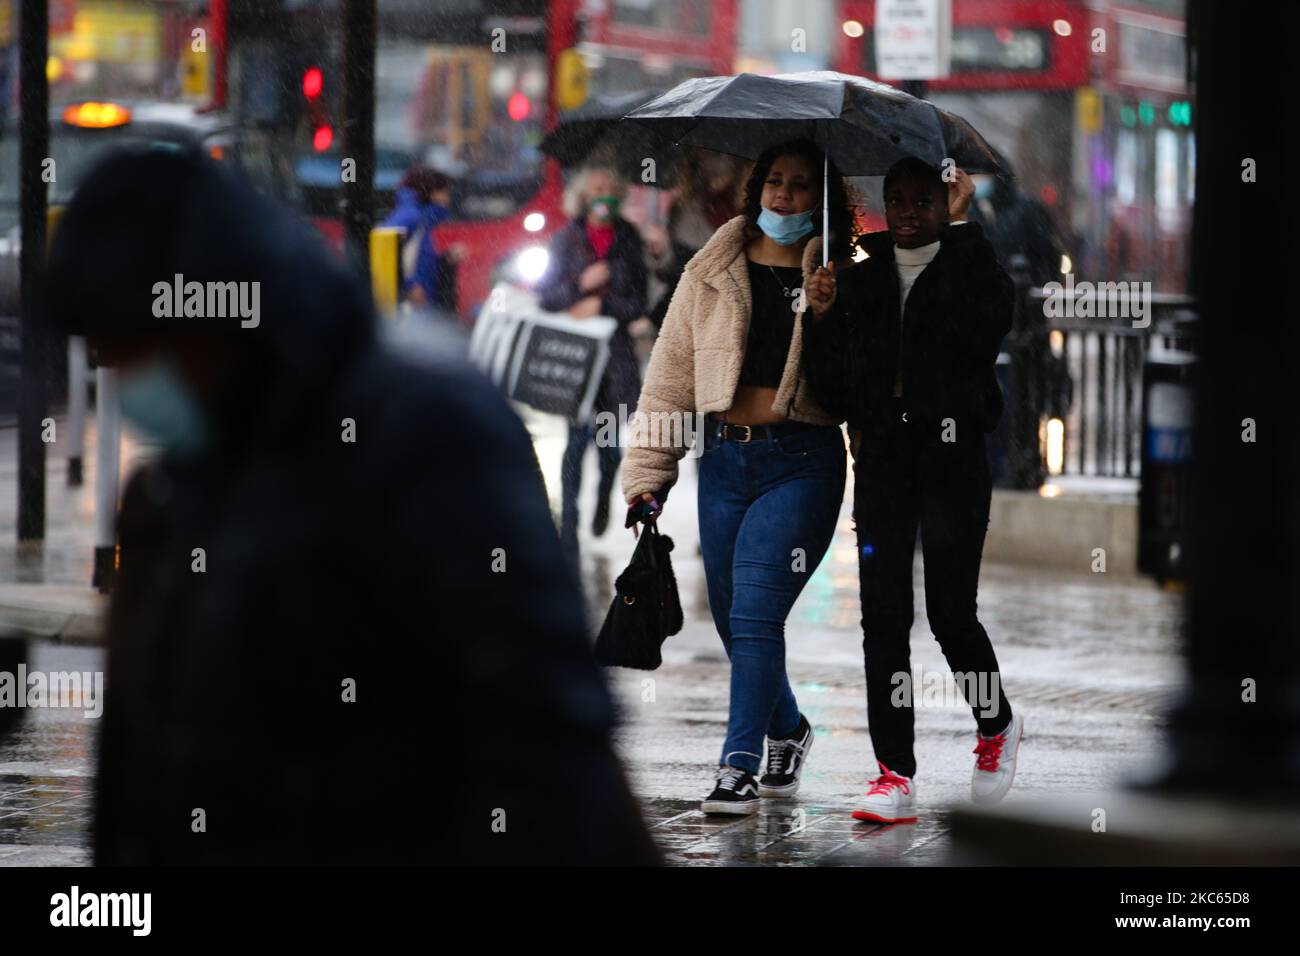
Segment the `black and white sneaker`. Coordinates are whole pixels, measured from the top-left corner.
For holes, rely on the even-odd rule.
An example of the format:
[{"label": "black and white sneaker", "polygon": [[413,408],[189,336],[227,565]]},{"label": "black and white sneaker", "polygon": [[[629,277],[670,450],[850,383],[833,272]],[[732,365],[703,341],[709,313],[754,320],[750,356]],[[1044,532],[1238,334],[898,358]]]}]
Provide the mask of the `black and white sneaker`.
[{"label": "black and white sneaker", "polygon": [[807,719],[801,714],[798,728],[791,738],[779,740],[767,738],[767,767],[758,784],[758,791],[761,797],[788,797],[796,794],[800,785],[800,777],[813,741],[813,731]]},{"label": "black and white sneaker", "polygon": [[748,815],[758,810],[760,803],[758,787],[753,775],[745,770],[729,766],[719,767],[716,787],[702,803],[701,809],[706,814]]}]

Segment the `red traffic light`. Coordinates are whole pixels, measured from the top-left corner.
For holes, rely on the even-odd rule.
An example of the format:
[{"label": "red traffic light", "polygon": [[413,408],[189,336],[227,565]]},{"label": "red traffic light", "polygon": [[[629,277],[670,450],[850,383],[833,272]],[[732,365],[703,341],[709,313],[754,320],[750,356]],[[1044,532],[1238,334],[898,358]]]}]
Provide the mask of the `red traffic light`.
[{"label": "red traffic light", "polygon": [[333,132],[331,127],[327,125],[317,127],[313,135],[313,148],[319,152],[323,152],[329,149],[332,144],[333,138]]},{"label": "red traffic light", "polygon": [[304,72],[302,80],[302,90],[305,97],[311,101],[321,95],[323,87],[323,74],[320,68],[314,66],[309,68]]},{"label": "red traffic light", "polygon": [[507,112],[510,118],[515,121],[521,121],[528,118],[531,112],[531,105],[527,96],[521,92],[515,92],[507,99]]}]

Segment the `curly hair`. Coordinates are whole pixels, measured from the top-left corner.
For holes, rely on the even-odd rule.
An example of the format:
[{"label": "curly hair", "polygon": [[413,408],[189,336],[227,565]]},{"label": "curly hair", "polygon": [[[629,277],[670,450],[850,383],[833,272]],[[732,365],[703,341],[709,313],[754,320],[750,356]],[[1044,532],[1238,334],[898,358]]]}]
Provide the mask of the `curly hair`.
[{"label": "curly hair", "polygon": [[[745,186],[742,213],[745,218],[745,238],[752,241],[763,234],[756,223],[761,209],[761,200],[764,184],[773,164],[778,158],[792,156],[804,158],[816,172],[813,183],[820,187],[823,152],[810,140],[804,138],[787,141],[770,147],[757,158]],[[854,220],[849,192],[837,167],[833,161],[828,165],[829,205],[830,259],[835,260],[847,258],[852,251]],[[818,212],[820,212],[820,197],[819,193]]]}]

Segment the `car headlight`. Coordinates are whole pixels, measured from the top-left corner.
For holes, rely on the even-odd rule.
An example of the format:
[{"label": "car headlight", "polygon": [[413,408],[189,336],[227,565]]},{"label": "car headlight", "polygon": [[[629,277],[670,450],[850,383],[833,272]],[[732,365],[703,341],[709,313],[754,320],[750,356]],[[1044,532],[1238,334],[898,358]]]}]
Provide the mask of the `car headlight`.
[{"label": "car headlight", "polygon": [[517,277],[530,284],[539,281],[544,275],[549,265],[549,251],[545,246],[533,245],[520,250],[514,257],[511,270]]}]

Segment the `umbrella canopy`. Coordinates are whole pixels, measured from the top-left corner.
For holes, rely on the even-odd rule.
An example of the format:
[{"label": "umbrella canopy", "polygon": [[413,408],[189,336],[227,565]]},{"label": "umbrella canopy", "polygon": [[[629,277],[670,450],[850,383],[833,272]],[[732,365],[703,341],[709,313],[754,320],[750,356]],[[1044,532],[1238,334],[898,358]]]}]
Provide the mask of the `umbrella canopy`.
[{"label": "umbrella canopy", "polygon": [[674,151],[670,141],[647,126],[619,123],[623,116],[659,96],[663,90],[638,90],[629,92],[602,94],[592,97],[577,109],[561,114],[556,128],[544,138],[540,146],[541,151],[566,166],[579,166],[589,161],[610,165],[628,180],[641,182],[644,158],[655,158],[657,167],[655,179],[646,185],[662,186],[667,184]]},{"label": "umbrella canopy", "polygon": [[[996,154],[969,123],[957,116],[885,84],[830,70],[772,75],[744,74],[690,79],[629,113],[623,122],[647,127],[677,145],[710,149],[752,159],[774,144],[799,137],[813,141],[844,175],[883,175],[896,160],[913,155],[940,169],[947,161],[969,171],[1001,172]],[[824,166],[823,199],[823,266],[827,261],[829,246],[828,170]]]},{"label": "umbrella canopy", "polygon": [[630,112],[624,121],[648,127],[675,144],[715,150],[752,159],[777,142],[800,137],[810,139],[848,176],[883,175],[895,161],[913,155],[940,169],[947,158],[968,172],[1003,172],[994,150],[970,124],[960,117],[885,84],[829,70],[773,75],[744,74],[690,79]]}]

